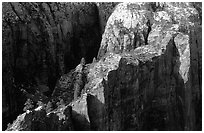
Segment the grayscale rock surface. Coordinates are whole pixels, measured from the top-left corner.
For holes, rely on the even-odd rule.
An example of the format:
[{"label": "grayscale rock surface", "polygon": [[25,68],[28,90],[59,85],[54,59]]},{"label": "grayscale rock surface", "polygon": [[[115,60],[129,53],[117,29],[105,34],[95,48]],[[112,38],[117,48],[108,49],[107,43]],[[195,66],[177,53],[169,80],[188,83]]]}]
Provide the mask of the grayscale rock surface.
[{"label": "grayscale rock surface", "polygon": [[[164,131],[191,131],[202,130],[202,47],[202,8],[201,3],[195,3],[181,2],[177,3],[155,2],[148,3],[120,3],[116,5],[106,24],[97,57],[92,63],[81,61],[78,66],[67,73],[62,75],[54,89],[52,96],[41,103],[33,109],[29,109],[18,117],[12,124],[8,126],[7,130],[76,130],[109,131],[151,131],[155,130]],[[107,8],[102,5],[97,4],[98,8]],[[53,121],[55,125],[48,129],[48,128]],[[53,116],[49,117],[50,113]]]}]

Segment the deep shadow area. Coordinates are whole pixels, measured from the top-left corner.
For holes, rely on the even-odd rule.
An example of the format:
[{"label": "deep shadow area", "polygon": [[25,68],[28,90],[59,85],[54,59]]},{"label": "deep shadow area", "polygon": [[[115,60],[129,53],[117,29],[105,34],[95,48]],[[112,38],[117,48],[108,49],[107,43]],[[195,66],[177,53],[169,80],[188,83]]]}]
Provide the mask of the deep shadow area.
[{"label": "deep shadow area", "polygon": [[[65,66],[65,73],[74,68],[79,64],[82,57],[86,59],[86,63],[91,63],[94,57],[96,57],[99,49],[101,40],[102,38],[101,29],[99,17],[99,13],[98,9],[96,5],[92,3],[91,2],[89,6],[86,5],[84,6],[76,8],[79,9],[72,13],[74,14],[73,15],[72,20],[72,32],[69,37],[69,46],[66,45],[65,52],[64,60]],[[88,17],[83,21],[85,22],[81,22],[80,17]],[[82,12],[79,10],[88,10],[86,11],[91,13],[90,14],[86,14],[86,12]],[[68,52],[68,46],[70,50]]]},{"label": "deep shadow area", "polygon": [[89,116],[91,129],[92,131],[105,130],[103,126],[104,124],[103,118],[104,116],[105,111],[104,106],[104,104],[100,101],[99,101],[97,97],[90,94],[87,95],[87,100],[88,114]]},{"label": "deep shadow area", "polygon": [[77,111],[72,110],[71,119],[72,119],[73,127],[75,131],[89,131],[90,129],[90,124],[87,119],[83,115],[76,112]]},{"label": "deep shadow area", "polygon": [[[3,107],[6,112],[4,119],[3,127],[6,127],[7,123],[13,121],[21,111],[26,99],[25,95],[17,95],[21,93],[22,86],[28,93],[34,94],[37,87],[42,85],[49,89],[49,90],[43,94],[49,97],[52,93],[60,76],[74,68],[79,64],[82,57],[84,57],[87,63],[91,63],[93,59],[97,54],[102,36],[98,9],[95,3],[88,2],[84,3],[49,3],[44,2],[40,3],[22,2],[9,2],[11,3],[4,2],[2,8],[4,17],[2,21],[3,25],[2,52],[3,90],[2,96],[4,94],[3,103]],[[14,87],[12,86],[17,86],[15,92],[13,91]]]},{"label": "deep shadow area", "polygon": [[[184,103],[185,99],[185,95],[184,82],[182,77],[179,72],[181,63],[180,60],[180,56],[178,49],[175,45],[174,40],[174,38],[172,38],[167,45],[165,53],[160,56],[159,58],[155,58],[152,63],[153,67],[154,66],[152,70],[149,72],[154,74],[153,75],[149,80],[149,81],[153,81],[153,85],[151,85],[151,88],[146,88],[148,89],[152,89],[151,94],[147,94],[145,95],[150,95],[153,97],[147,97],[147,101],[144,107],[144,111],[142,112],[143,122],[142,130],[147,131],[157,130],[162,131],[170,130],[173,131],[179,130],[184,130],[185,121],[184,116],[185,118],[185,107]],[[138,85],[142,87],[145,83],[143,84]],[[148,64],[147,61],[146,64]]]}]

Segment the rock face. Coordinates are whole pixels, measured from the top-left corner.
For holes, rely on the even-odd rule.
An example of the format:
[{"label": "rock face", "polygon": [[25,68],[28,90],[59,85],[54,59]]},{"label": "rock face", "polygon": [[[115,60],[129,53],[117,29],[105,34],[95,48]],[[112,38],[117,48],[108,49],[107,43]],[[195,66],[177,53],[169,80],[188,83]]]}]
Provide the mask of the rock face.
[{"label": "rock face", "polygon": [[[65,4],[51,3],[4,3],[3,9],[6,13],[6,6],[8,6],[7,10],[10,9],[10,13],[9,11],[8,14],[4,13],[5,36],[3,37],[5,48],[5,52],[12,52],[15,54],[9,57],[12,62],[11,62],[14,67],[13,72],[16,77],[13,77],[20,82],[33,81],[39,84],[43,84],[48,85],[49,82],[53,82],[54,80],[65,72],[67,72],[75,67],[79,63],[81,58],[84,57],[86,61],[90,63],[95,55],[96,55],[98,50],[101,38],[100,31],[100,25],[98,17],[98,11],[97,6],[93,3],[69,3]],[[8,15],[12,15],[18,19],[12,19],[12,18]],[[90,48],[93,51],[89,52]],[[6,50],[7,47],[11,49]],[[6,20],[10,18],[11,20]],[[12,20],[15,22],[11,22]]]},{"label": "rock face", "polygon": [[108,19],[114,10],[115,6],[119,3],[113,2],[98,2],[100,3],[96,3],[99,10],[99,16],[101,28],[101,33],[104,33],[105,27]]},{"label": "rock face", "polygon": [[32,111],[28,111],[18,116],[17,120],[11,125],[9,126],[7,131],[51,131],[55,130],[68,131],[73,130],[73,128],[71,118],[70,106],[64,107],[62,107],[59,109],[49,113],[50,114],[46,114],[46,111],[41,107],[43,106],[39,106],[39,107]]},{"label": "rock face", "polygon": [[[202,28],[199,7],[199,3],[121,3],[116,6],[114,11],[109,18],[103,36],[100,49],[98,55],[98,61],[83,66],[81,62],[76,68],[66,75],[63,75],[64,82],[59,81],[59,87],[56,86],[53,96],[50,101],[60,97],[66,103],[61,104],[57,104],[57,109],[62,113],[64,108],[71,107],[66,116],[66,124],[67,130],[138,130],[202,130],[202,85],[201,81],[202,77],[202,61],[201,40]],[[18,130],[21,128],[15,128],[15,122],[6,130]],[[74,92],[77,92],[77,98],[74,99]],[[61,97],[64,93],[69,94],[69,96]],[[52,130],[61,130],[59,127]],[[80,95],[77,90],[81,90]],[[63,89],[62,85],[66,85]],[[22,121],[27,121],[23,118]],[[24,126],[17,126],[22,128]]]},{"label": "rock face", "polygon": [[[87,99],[89,119],[93,130],[201,130],[201,121],[200,116],[202,115],[201,110],[201,84],[197,82],[202,79],[200,73],[193,73],[193,71],[201,71],[197,64],[201,64],[201,51],[196,48],[201,48],[201,42],[198,42],[201,32],[201,28],[199,15],[193,4],[189,3],[159,3],[155,5],[150,3],[149,5],[132,3],[124,3],[118,5],[109,19],[104,33],[99,52],[99,62],[95,63],[88,73],[88,82],[85,88],[90,96],[89,101]],[[132,41],[126,42],[117,38],[126,38],[118,33],[124,28],[134,31],[141,30],[135,37],[139,45],[126,50],[122,49],[122,45],[134,45]],[[142,20],[146,20],[144,23],[138,22],[139,24],[145,26],[141,29],[136,28],[133,30],[130,23],[139,20],[134,19],[134,13],[141,9],[140,16]],[[114,21],[122,21],[123,28],[118,28]],[[128,12],[133,13],[133,17],[129,21],[126,17]],[[129,38],[134,38],[130,31],[126,33]],[[146,32],[149,37],[144,37],[142,30]],[[149,29],[145,22],[150,22]],[[196,79],[192,79],[195,75]],[[195,86],[199,86],[197,90]],[[194,65],[198,66],[193,68]],[[136,11],[132,9],[137,9]],[[196,32],[196,34],[191,34]]]},{"label": "rock face", "polygon": [[108,20],[101,44],[101,46],[98,55],[99,60],[106,52],[110,52],[121,53],[126,51],[130,51],[130,50],[142,45],[147,45],[147,38],[149,33],[151,29],[151,22],[152,12],[144,9],[147,7],[145,3],[137,4],[137,5],[130,3],[129,4],[125,3],[120,3],[122,4],[119,4],[111,15]]},{"label": "rock face", "polygon": [[36,88],[47,88],[46,95],[50,95],[54,88],[57,80],[62,74],[67,73],[79,63],[82,57],[84,57],[88,63],[91,63],[93,58],[97,56],[97,53],[100,46],[101,36],[101,31],[98,8],[95,3],[21,3],[15,2],[17,3],[3,3],[3,53],[3,89],[4,100],[3,104],[6,115],[11,116],[22,110],[22,104],[26,100],[19,90],[22,85],[24,89],[30,93],[34,92]]}]

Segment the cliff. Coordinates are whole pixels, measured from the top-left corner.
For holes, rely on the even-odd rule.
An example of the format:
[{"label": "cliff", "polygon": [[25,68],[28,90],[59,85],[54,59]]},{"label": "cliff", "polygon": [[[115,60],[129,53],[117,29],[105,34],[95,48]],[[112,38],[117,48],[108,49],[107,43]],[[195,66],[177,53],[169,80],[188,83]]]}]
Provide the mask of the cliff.
[{"label": "cliff", "polygon": [[10,2],[11,3],[4,2],[2,5],[2,12],[3,16],[2,23],[3,27],[2,28],[2,55],[3,61],[2,61],[3,77],[2,84],[3,92],[2,90],[3,98],[3,123],[12,122],[10,121],[20,113],[21,113],[26,99],[28,95],[19,90],[24,90],[31,94],[35,95],[36,90],[42,92],[47,96],[51,96],[51,95],[60,76],[68,72],[80,63],[81,58],[84,57],[87,63],[91,63],[93,58],[97,56],[98,50],[100,46],[101,36],[101,28],[98,8],[95,3],[48,3]]},{"label": "cliff", "polygon": [[108,19],[102,38],[97,59],[92,62],[87,62],[82,58],[80,64],[66,74],[62,75],[58,81],[51,96],[46,98],[36,105],[29,108],[15,120],[12,124],[8,126],[7,130],[101,130],[112,130],[116,131],[121,130],[137,130],[141,131],[152,130],[169,130],[173,131],[178,130],[202,130],[202,46],[202,8],[200,3],[161,3],[119,3],[115,8],[113,12]]}]

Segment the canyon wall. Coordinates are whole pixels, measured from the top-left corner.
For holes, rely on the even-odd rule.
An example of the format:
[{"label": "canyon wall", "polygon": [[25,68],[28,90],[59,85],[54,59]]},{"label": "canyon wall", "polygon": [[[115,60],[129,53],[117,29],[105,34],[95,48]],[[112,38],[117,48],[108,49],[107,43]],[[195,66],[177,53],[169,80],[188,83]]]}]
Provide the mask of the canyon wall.
[{"label": "canyon wall", "polygon": [[158,2],[156,3],[119,3],[115,8],[113,12],[108,19],[102,38],[97,58],[92,61],[85,62],[83,58],[74,69],[65,74],[58,80],[51,97],[44,100],[33,109],[29,109],[18,117],[12,124],[8,126],[7,130],[48,130],[47,126],[40,127],[41,124],[48,125],[55,119],[54,126],[51,130],[112,130],[114,131],[135,130],[139,131],[156,130],[162,131],[167,130],[175,131],[176,130],[202,130],[202,17],[202,8],[201,3],[172,3]]}]

